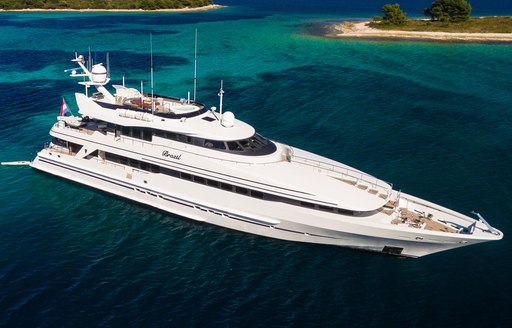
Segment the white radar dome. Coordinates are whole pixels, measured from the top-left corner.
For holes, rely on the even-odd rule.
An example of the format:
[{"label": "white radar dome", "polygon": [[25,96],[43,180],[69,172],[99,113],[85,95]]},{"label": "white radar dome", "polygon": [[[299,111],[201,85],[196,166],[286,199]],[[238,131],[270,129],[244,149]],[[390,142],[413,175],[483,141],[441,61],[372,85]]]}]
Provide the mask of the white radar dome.
[{"label": "white radar dome", "polygon": [[103,65],[99,64],[98,65],[94,65],[91,72],[92,74],[92,82],[97,83],[103,83],[106,81],[107,77],[107,71],[105,67]]},{"label": "white radar dome", "polygon": [[228,111],[228,112],[223,113],[221,121],[222,126],[227,127],[232,127],[234,126],[235,116],[233,113]]}]

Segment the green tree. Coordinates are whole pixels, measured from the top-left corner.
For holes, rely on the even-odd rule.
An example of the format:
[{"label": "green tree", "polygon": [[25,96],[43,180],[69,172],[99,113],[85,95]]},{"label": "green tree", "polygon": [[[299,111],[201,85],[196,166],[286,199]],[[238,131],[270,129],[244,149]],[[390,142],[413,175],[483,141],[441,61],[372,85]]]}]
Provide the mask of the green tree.
[{"label": "green tree", "polygon": [[394,25],[402,25],[406,23],[407,22],[406,13],[400,9],[400,5],[397,3],[393,4],[385,4],[380,11],[384,13],[383,20],[383,22],[386,23]]},{"label": "green tree", "polygon": [[436,20],[447,22],[460,22],[465,21],[469,19],[472,8],[470,4],[465,0],[437,0],[433,2],[431,7],[424,10],[424,14],[431,17],[433,21]]}]

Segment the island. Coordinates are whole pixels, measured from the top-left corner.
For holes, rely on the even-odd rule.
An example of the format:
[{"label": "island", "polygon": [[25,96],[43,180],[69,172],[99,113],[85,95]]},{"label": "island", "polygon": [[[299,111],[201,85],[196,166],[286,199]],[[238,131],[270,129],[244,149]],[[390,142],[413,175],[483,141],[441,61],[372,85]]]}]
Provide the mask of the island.
[{"label": "island", "polygon": [[385,4],[381,10],[384,16],[374,16],[372,21],[346,22],[332,25],[326,36],[345,38],[368,38],[411,39],[438,40],[461,41],[512,42],[512,17],[504,16],[480,17],[470,17],[472,6],[465,0],[435,0],[430,7],[425,9],[423,13],[431,18],[424,19],[407,19],[406,13],[402,11],[399,4]]},{"label": "island", "polygon": [[5,0],[0,3],[0,10],[7,11],[191,11],[215,9],[225,7],[213,3],[213,0],[68,0],[64,1],[60,0]]}]

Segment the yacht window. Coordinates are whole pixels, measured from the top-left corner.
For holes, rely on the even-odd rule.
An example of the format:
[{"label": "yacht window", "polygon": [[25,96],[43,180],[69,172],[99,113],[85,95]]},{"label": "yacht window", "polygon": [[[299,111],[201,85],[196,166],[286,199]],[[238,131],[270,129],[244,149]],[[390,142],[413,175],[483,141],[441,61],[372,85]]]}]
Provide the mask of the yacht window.
[{"label": "yacht window", "polygon": [[116,128],[116,125],[112,123],[108,122],[107,123],[107,131],[110,132],[114,133]]},{"label": "yacht window", "polygon": [[192,180],[192,176],[191,175],[187,173],[181,172],[181,178],[187,180]]},{"label": "yacht window", "polygon": [[163,174],[175,177],[180,178],[180,173],[177,171],[162,167],[160,167],[161,173],[163,173]]},{"label": "yacht window", "polygon": [[154,129],[154,135],[162,138],[166,138],[166,131],[156,129],[155,131]]},{"label": "yacht window", "polygon": [[221,184],[221,189],[228,191],[232,191],[232,186],[230,184],[222,183]]},{"label": "yacht window", "polygon": [[353,216],[354,214],[354,212],[353,211],[337,208],[336,211],[337,213],[347,215]]},{"label": "yacht window", "polygon": [[166,134],[166,138],[173,140],[175,140],[180,141],[178,137],[178,134],[171,132],[167,131]]},{"label": "yacht window", "polygon": [[129,136],[131,135],[131,128],[129,127],[123,126],[121,131],[122,135]]},{"label": "yacht window", "polygon": [[305,202],[301,201],[300,204],[301,207],[312,208],[316,207],[314,205],[314,204],[307,202]]},{"label": "yacht window", "polygon": [[332,212],[333,210],[333,208],[332,207],[322,206],[324,205],[319,205],[318,208],[323,211]]},{"label": "yacht window", "polygon": [[116,155],[117,154],[112,154],[107,152],[106,154],[105,152],[105,156],[106,160],[118,163],[120,162],[120,156]]},{"label": "yacht window", "polygon": [[205,140],[201,138],[192,138],[192,143],[197,146],[205,146]]},{"label": "yacht window", "polygon": [[142,161],[138,164],[140,164],[140,169],[147,171],[149,171],[149,163],[143,162]]},{"label": "yacht window", "polygon": [[132,130],[131,136],[135,138],[141,139],[142,129],[140,128],[133,127]]},{"label": "yacht window", "polygon": [[229,141],[227,143],[229,150],[234,151],[241,151],[244,149],[235,141]]},{"label": "yacht window", "polygon": [[150,164],[149,167],[149,171],[153,173],[160,173],[160,166],[152,164]]},{"label": "yacht window", "polygon": [[251,190],[250,195],[255,198],[263,199],[264,195],[262,192],[254,190]]},{"label": "yacht window", "polygon": [[134,168],[138,168],[140,164],[139,165],[139,161],[131,158],[129,158],[128,161],[128,165],[134,167]]},{"label": "yacht window", "polygon": [[143,129],[142,132],[142,139],[148,141],[152,141],[152,131],[149,129]]},{"label": "yacht window", "polygon": [[212,141],[213,145],[214,150],[215,149],[219,149],[223,150],[226,149],[225,143],[222,141]]},{"label": "yacht window", "polygon": [[213,187],[218,188],[220,187],[220,183],[219,182],[214,180],[208,179],[207,181],[207,185]]},{"label": "yacht window", "polygon": [[205,184],[206,182],[205,178],[197,176],[194,176],[194,182],[201,183],[201,184]]},{"label": "yacht window", "polygon": [[246,150],[250,150],[252,148],[251,145],[250,140],[248,139],[243,139],[245,140],[241,140],[240,143],[243,149]]},{"label": "yacht window", "polygon": [[191,142],[191,138],[184,135],[172,133],[169,133],[170,139],[172,139],[181,142],[189,143]]},{"label": "yacht window", "polygon": [[209,148],[218,149],[222,150],[226,149],[225,144],[223,141],[211,140],[204,140],[204,147]]},{"label": "yacht window", "polygon": [[235,192],[241,194],[247,195],[248,194],[248,190],[245,188],[236,186],[235,188]]},{"label": "yacht window", "polygon": [[[241,153],[243,152],[246,155],[262,155],[274,153],[276,149],[275,145],[267,139],[256,133],[252,137],[245,139],[229,141],[202,139],[202,138],[189,136],[168,131],[158,130],[154,130],[152,133],[156,136],[194,145],[201,147],[223,151]],[[141,138],[139,131],[131,131],[131,136],[149,141],[152,141],[149,132],[147,136],[143,130]],[[129,132],[123,132],[123,134],[130,135]]]},{"label": "yacht window", "polygon": [[57,146],[63,147],[67,148],[68,146],[67,141],[57,138],[53,137],[52,139],[52,143]]}]

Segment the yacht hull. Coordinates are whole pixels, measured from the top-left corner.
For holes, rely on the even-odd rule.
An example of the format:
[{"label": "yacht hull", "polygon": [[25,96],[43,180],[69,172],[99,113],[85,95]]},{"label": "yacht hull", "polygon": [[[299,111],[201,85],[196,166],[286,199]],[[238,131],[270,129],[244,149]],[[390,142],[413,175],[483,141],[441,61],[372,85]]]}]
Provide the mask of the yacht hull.
[{"label": "yacht hull", "polygon": [[324,219],[328,224],[319,226],[319,217],[290,213],[275,217],[257,214],[257,210],[244,211],[240,208],[231,208],[221,203],[213,207],[204,196],[211,192],[207,190],[192,199],[183,197],[171,187],[166,190],[155,188],[138,179],[106,173],[104,164],[94,163],[84,163],[71,157],[50,152],[45,149],[38,154],[32,163],[32,168],[69,180],[183,217],[239,231],[277,239],[299,242],[333,245],[406,257],[418,257],[463,246],[479,243],[488,240],[473,238],[462,238],[454,234],[428,236],[417,231],[398,230],[384,225],[379,227],[362,225],[357,222],[334,222],[328,216]]},{"label": "yacht hull", "polygon": [[[69,110],[63,98],[60,115],[50,131],[52,142],[38,153],[31,166],[36,169],[184,217],[239,231],[285,240],[342,246],[406,257],[418,257],[454,248],[503,238],[503,234],[491,226],[478,212],[475,219],[421,199],[393,190],[391,184],[342,163],[265,138],[250,125],[236,118],[232,112],[222,110],[224,90],[221,83],[219,94],[219,111],[189,99],[150,95],[124,85],[113,85],[114,95],[104,87],[110,83],[109,70],[103,64],[87,65],[84,56],[76,54],[72,62],[78,64],[81,72],[72,71],[71,76],[84,79],[79,84],[86,87],[86,92],[74,94],[80,117],[65,117]],[[89,97],[87,89],[94,86],[98,90]]]}]

